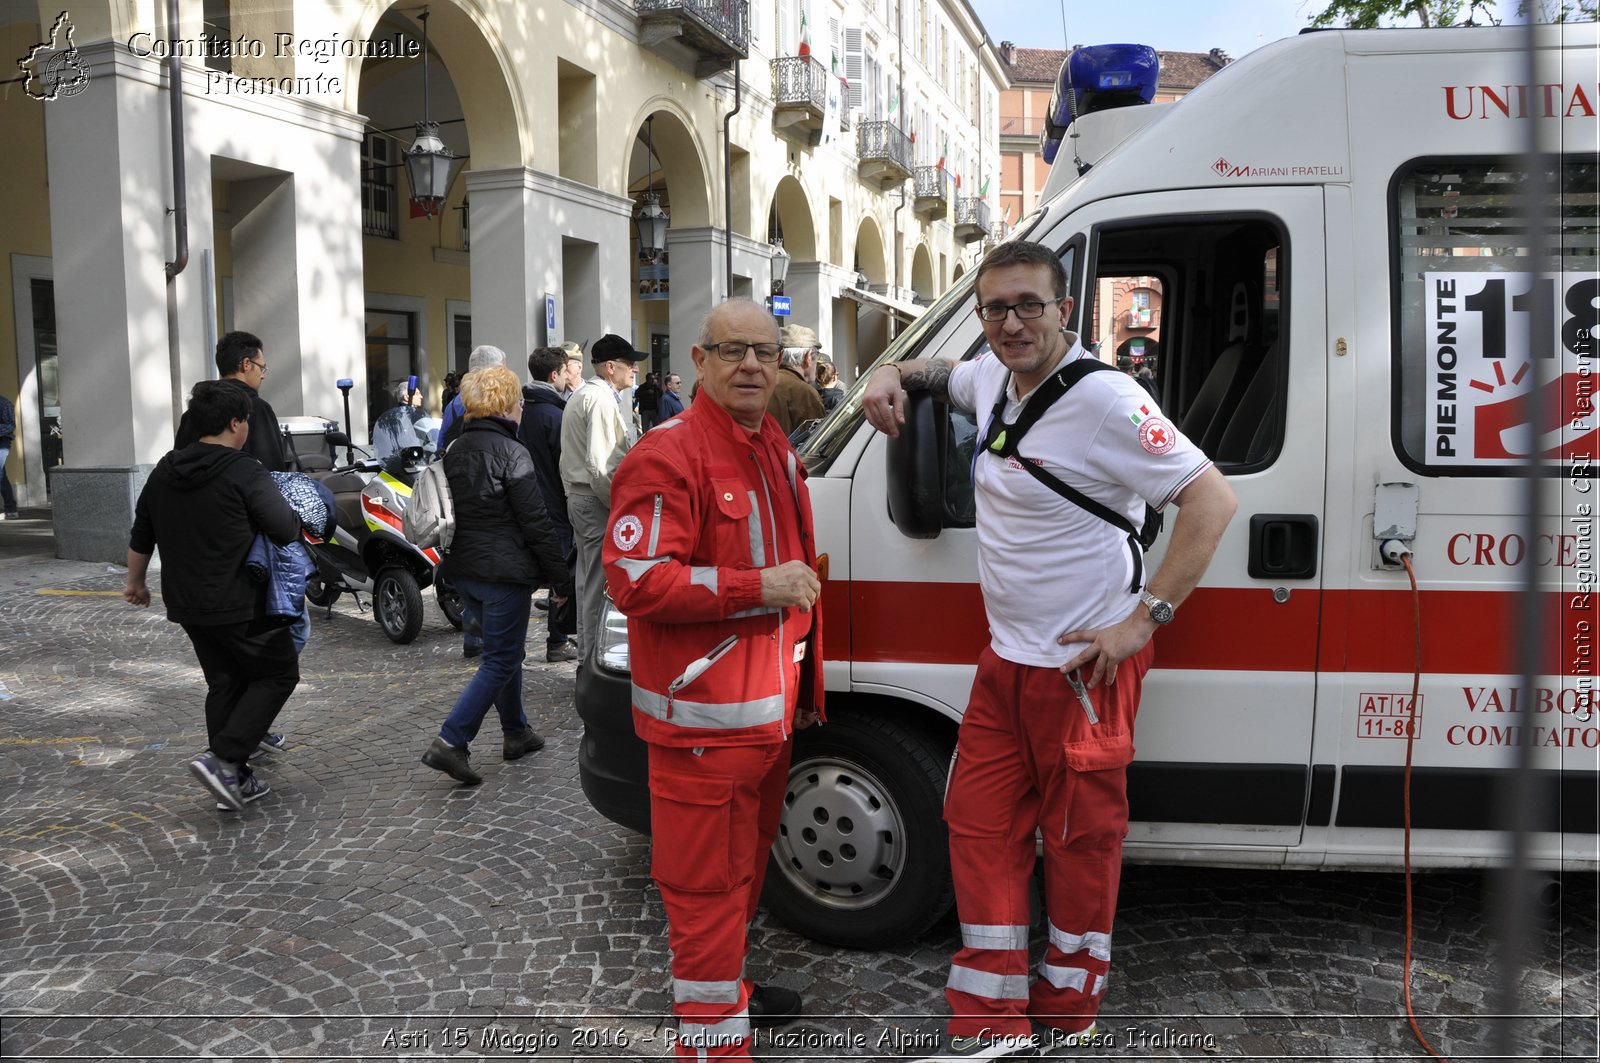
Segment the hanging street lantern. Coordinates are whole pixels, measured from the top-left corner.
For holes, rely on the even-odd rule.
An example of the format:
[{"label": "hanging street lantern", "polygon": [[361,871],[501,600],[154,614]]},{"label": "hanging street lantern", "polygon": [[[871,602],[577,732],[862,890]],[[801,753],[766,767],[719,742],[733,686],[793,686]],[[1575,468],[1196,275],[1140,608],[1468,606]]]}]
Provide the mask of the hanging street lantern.
[{"label": "hanging street lantern", "polygon": [[770,260],[772,293],[776,295],[784,294],[784,287],[791,259],[790,254],[784,249],[782,236],[774,236],[771,241],[773,252]]},{"label": "hanging street lantern", "polygon": [[640,259],[652,261],[665,250],[666,234],[670,220],[668,212],[661,207],[658,195],[652,189],[640,197],[638,210],[634,217],[638,235]]},{"label": "hanging street lantern", "polygon": [[434,217],[439,213],[447,197],[456,160],[449,148],[445,146],[438,134],[438,124],[430,122],[417,122],[416,127],[416,138],[412,146],[404,154],[405,166],[412,191],[412,200],[427,217]]},{"label": "hanging street lantern", "polygon": [[436,216],[442,208],[448,194],[458,160],[439,136],[439,124],[431,122],[428,70],[428,12],[426,7],[418,17],[422,24],[423,92],[423,119],[416,123],[416,136],[413,144],[404,154],[404,164],[412,192],[411,199],[416,208],[429,218]]}]

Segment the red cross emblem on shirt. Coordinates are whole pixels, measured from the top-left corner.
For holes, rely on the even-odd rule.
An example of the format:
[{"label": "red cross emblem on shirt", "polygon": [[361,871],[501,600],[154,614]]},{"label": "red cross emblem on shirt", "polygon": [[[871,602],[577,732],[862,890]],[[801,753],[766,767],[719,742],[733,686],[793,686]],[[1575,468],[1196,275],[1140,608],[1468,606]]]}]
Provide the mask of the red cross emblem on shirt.
[{"label": "red cross emblem on shirt", "polygon": [[1176,433],[1162,418],[1152,417],[1143,421],[1139,426],[1139,437],[1141,445],[1147,452],[1158,455],[1168,453],[1176,444]]}]

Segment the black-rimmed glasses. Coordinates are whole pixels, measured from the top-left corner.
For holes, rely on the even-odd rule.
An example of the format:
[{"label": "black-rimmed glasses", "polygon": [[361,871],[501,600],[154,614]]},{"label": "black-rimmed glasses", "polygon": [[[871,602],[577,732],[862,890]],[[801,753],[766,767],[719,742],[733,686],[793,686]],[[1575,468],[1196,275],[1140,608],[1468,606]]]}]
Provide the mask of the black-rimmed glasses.
[{"label": "black-rimmed glasses", "polygon": [[720,360],[732,363],[742,362],[748,352],[753,351],[759,362],[770,364],[778,361],[782,355],[782,347],[775,343],[750,344],[740,341],[725,341],[706,345],[706,349],[714,352]]},{"label": "black-rimmed glasses", "polygon": [[1012,304],[996,303],[983,304],[976,307],[977,314],[984,322],[999,322],[1005,320],[1008,314],[1014,312],[1019,320],[1032,320],[1042,317],[1047,304],[1043,301],[1028,300]]}]

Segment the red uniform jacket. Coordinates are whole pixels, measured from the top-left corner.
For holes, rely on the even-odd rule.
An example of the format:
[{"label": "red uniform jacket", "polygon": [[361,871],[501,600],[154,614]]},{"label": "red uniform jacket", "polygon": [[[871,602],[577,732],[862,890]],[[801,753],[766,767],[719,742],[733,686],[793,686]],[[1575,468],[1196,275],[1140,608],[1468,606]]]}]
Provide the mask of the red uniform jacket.
[{"label": "red uniform jacket", "polygon": [[610,596],[628,619],[634,717],[637,733],[649,743],[692,747],[780,742],[789,735],[796,706],[821,709],[822,693],[821,612],[765,607],[761,602],[760,570],[797,558],[816,565],[815,537],[803,465],[770,415],[753,436],[706,395],[687,411],[645,434],[627,455],[613,480],[609,529],[602,556]]}]

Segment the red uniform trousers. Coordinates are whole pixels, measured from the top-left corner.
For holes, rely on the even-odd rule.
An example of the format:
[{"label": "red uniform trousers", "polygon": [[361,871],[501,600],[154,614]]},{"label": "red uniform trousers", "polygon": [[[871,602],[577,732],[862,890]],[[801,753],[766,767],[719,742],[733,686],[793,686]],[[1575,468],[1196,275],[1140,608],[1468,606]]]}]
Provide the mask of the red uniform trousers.
[{"label": "red uniform trousers", "polygon": [[[1088,692],[1100,721],[1094,726],[1060,669],[1016,665],[984,649],[960,732],[944,807],[963,944],[953,959],[946,995],[952,1011],[949,1032],[959,1036],[1031,1033],[1030,1017],[1064,1032],[1079,1032],[1093,1024],[1105,988],[1127,820],[1126,767],[1133,757],[1133,728],[1143,677],[1153,658],[1153,643],[1121,663],[1114,683]],[[1035,859],[1035,829],[1042,833],[1049,943],[1036,980],[1029,980],[1029,887]]]},{"label": "red uniform trousers", "polygon": [[680,1022],[675,1056],[680,1059],[750,1060],[750,1028],[747,1007],[750,983],[743,978],[748,926],[755,913],[782,810],[793,745],[792,737],[777,744],[691,748],[648,745],[653,839],[652,872],[667,913],[672,964],[674,1012]]}]

